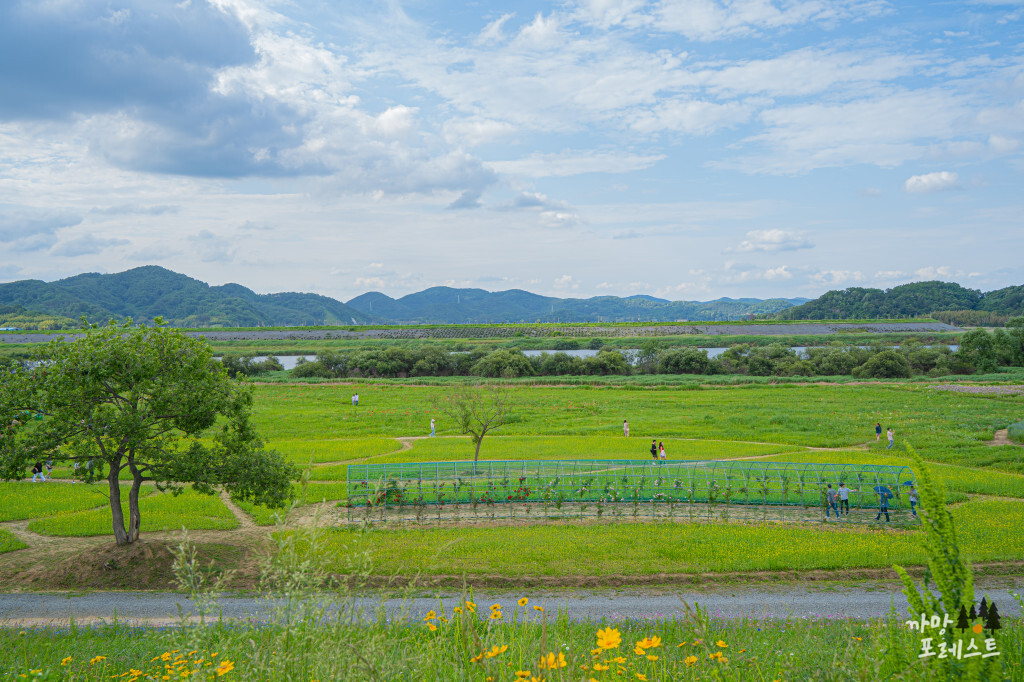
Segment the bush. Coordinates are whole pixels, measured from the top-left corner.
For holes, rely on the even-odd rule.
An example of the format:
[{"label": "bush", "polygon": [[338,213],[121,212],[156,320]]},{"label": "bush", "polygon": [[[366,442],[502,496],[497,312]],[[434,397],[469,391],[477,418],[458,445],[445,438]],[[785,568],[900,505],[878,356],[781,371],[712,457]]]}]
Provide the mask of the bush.
[{"label": "bush", "polygon": [[910,363],[905,356],[895,350],[884,350],[874,355],[866,362],[854,370],[854,376],[861,378],[909,378],[912,374]]},{"label": "bush", "polygon": [[658,372],[662,374],[697,374],[701,375],[718,374],[721,370],[720,364],[710,359],[706,350],[692,349],[684,349],[680,350],[671,350],[664,353],[660,356]]}]

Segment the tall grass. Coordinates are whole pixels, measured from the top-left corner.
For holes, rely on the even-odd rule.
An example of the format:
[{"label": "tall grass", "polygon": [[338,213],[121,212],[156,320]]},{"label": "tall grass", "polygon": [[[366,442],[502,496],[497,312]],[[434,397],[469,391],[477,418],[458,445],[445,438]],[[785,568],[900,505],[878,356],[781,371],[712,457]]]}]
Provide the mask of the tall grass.
[{"label": "tall grass", "polygon": [[[235,528],[239,523],[219,498],[186,490],[177,496],[167,493],[154,493],[141,498],[139,502],[143,529],[147,531],[170,531],[186,529],[218,529],[223,530]],[[31,521],[28,530],[45,535],[66,536],[92,536],[113,534],[109,507],[99,509],[64,513]],[[122,505],[124,516],[128,517],[127,500],[123,499]]]}]

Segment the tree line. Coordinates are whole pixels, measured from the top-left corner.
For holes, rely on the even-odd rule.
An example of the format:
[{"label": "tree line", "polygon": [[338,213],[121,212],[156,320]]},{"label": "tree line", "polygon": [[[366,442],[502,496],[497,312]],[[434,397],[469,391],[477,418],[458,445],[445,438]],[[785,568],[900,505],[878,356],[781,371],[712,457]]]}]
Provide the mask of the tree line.
[{"label": "tree line", "polygon": [[[620,351],[600,350],[592,357],[582,358],[558,351],[527,357],[520,349],[476,350],[454,353],[438,347],[399,347],[343,353],[322,351],[313,361],[300,362],[291,373],[296,378],[389,378],[467,376],[489,377],[578,376],[664,374],[779,376],[852,376],[860,378],[897,378],[923,375],[936,376],[997,372],[999,366],[1024,366],[1024,316],[1010,320],[1005,329],[970,331],[961,337],[959,350],[953,352],[945,345],[928,346],[913,338],[906,339],[897,347],[878,345],[863,347],[851,344],[836,344],[809,348],[804,355],[781,343],[766,345],[736,344],[714,359],[703,348],[663,348],[650,339],[628,357]],[[249,376],[271,370],[277,363],[272,358],[262,364],[248,361]]]}]

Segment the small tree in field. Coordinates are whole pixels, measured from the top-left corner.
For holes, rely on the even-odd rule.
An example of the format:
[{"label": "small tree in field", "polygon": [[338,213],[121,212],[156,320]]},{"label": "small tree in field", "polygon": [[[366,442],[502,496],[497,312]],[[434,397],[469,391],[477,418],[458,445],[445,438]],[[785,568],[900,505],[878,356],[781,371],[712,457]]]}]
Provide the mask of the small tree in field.
[{"label": "small tree in field", "polygon": [[437,404],[438,409],[454,422],[460,433],[471,435],[475,448],[474,462],[478,461],[482,440],[488,432],[501,426],[506,422],[510,407],[510,396],[508,388],[498,385],[478,385],[476,386],[458,386],[440,399]]},{"label": "small tree in field", "polygon": [[[31,463],[42,459],[81,464],[81,471],[91,471],[93,462],[106,468],[114,535],[118,546],[137,541],[141,524],[138,499],[143,482],[152,481],[161,490],[180,491],[183,483],[209,495],[221,487],[237,498],[280,508],[289,498],[297,470],[275,451],[266,451],[250,422],[252,394],[249,388],[232,380],[212,357],[208,343],[162,326],[160,319],[154,328],[136,327],[129,322],[90,327],[81,339],[66,343],[62,338],[49,343],[36,355],[40,363],[34,370],[0,370],[0,424],[5,427],[0,440],[0,479],[20,479]],[[127,472],[130,482],[127,527],[122,512],[120,477]]]}]

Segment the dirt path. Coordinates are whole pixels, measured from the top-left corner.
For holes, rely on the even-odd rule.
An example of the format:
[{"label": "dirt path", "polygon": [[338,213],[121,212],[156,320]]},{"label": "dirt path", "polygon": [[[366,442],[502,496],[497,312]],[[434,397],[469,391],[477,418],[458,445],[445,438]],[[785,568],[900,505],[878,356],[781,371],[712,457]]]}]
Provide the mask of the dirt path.
[{"label": "dirt path", "polygon": [[986,441],[986,445],[992,446],[1011,445],[1020,447],[1024,447],[1021,444],[1011,441],[1008,436],[1008,429],[1003,429],[995,431],[993,440],[989,441]]},{"label": "dirt path", "polygon": [[253,530],[259,528],[251,517],[234,503],[227,492],[222,491],[218,497],[221,501],[234,516],[239,525],[239,530]]}]

